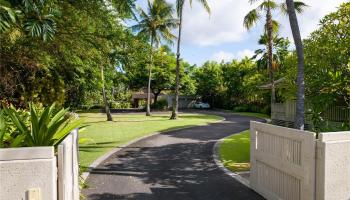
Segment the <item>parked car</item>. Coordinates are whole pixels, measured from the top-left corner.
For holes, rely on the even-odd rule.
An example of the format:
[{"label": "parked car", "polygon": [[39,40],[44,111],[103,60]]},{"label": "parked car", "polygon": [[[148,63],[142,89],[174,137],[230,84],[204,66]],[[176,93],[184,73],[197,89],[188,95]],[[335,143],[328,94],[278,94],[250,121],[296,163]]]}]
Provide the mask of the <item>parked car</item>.
[{"label": "parked car", "polygon": [[211,106],[207,103],[200,102],[196,102],[194,105],[194,108],[201,109],[209,109],[210,107]]}]

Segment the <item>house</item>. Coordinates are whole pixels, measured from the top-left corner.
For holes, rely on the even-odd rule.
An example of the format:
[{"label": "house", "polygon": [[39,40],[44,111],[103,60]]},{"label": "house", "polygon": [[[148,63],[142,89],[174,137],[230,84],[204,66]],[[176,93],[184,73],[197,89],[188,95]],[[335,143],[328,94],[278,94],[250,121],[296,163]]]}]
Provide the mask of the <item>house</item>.
[{"label": "house", "polygon": [[[195,97],[191,96],[181,95],[179,95],[179,101],[178,108],[181,109],[192,108],[195,101]],[[165,99],[168,103],[168,108],[172,108],[173,106],[174,94],[167,94],[163,96],[162,95],[161,99]]]},{"label": "house", "polygon": [[[142,107],[146,104],[147,100],[147,92],[143,91],[139,91],[132,93],[132,104],[133,108],[138,108]],[[191,96],[180,95],[179,98],[179,109],[182,109],[191,108],[193,103],[195,102],[195,97]],[[158,101],[162,100],[166,100],[167,104],[167,108],[169,109],[173,107],[173,102],[174,94],[166,94],[162,93],[157,96]],[[151,104],[155,102],[154,101],[155,95],[152,93],[150,94],[151,98]]]}]

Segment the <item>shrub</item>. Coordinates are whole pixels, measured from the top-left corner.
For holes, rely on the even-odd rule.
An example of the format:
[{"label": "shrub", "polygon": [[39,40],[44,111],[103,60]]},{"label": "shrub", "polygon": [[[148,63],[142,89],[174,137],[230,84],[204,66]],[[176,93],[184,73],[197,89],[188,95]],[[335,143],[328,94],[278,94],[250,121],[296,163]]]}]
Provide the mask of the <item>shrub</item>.
[{"label": "shrub", "polygon": [[52,146],[57,146],[70,132],[81,124],[81,120],[76,118],[76,116],[69,113],[67,108],[56,111],[54,104],[41,110],[32,104],[29,105],[30,111],[17,110],[12,107],[4,107],[0,114],[0,147],[9,147]]},{"label": "shrub", "polygon": [[166,110],[168,106],[168,103],[166,99],[160,99],[162,100],[158,100],[156,103],[152,104],[152,108],[155,109]]},{"label": "shrub", "polygon": [[131,108],[131,106],[130,102],[111,102],[111,108],[118,109],[122,109]]}]

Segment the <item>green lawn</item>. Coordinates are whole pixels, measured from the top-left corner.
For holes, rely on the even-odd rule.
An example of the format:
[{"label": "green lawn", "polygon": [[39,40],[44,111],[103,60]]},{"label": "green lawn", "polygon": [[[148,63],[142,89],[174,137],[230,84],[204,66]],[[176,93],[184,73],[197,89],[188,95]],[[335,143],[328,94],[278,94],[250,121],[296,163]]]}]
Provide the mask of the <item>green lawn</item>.
[{"label": "green lawn", "polygon": [[84,125],[88,126],[81,131],[80,138],[88,138],[92,139],[94,143],[80,145],[80,162],[83,169],[85,169],[96,159],[102,155],[116,147],[126,143],[134,139],[156,132],[160,132],[199,125],[205,125],[222,119],[221,117],[212,115],[196,114],[181,114],[179,120],[169,120],[170,113],[158,114],[154,114],[150,117],[146,117],[144,113],[136,114],[125,114],[113,115],[114,119],[114,122],[106,122],[106,114],[96,113],[81,113],[80,117],[84,119]]},{"label": "green lawn", "polygon": [[250,139],[249,130],[247,130],[237,134],[233,134],[233,135],[224,139],[219,148],[220,158],[226,168],[230,169],[230,170],[235,172],[244,171],[248,171],[250,167]]},{"label": "green lawn", "polygon": [[258,118],[269,119],[270,117],[271,116],[261,113],[245,112],[233,112],[236,114],[247,116],[257,117]]}]

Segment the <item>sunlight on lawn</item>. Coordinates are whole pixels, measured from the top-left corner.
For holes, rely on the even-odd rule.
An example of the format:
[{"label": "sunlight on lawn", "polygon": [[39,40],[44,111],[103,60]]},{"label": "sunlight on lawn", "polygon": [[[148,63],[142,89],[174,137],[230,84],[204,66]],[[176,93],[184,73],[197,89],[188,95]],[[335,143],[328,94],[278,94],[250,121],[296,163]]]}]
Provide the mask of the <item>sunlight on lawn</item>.
[{"label": "sunlight on lawn", "polygon": [[112,149],[137,138],[157,132],[169,131],[170,130],[189,127],[197,125],[205,125],[222,119],[221,117],[212,115],[194,114],[180,114],[180,118],[177,120],[169,120],[170,113],[154,114],[150,117],[146,117],[144,113],[130,114],[119,114],[113,115],[114,121],[112,122],[106,122],[106,114],[96,113],[83,113],[79,116],[85,120],[84,125],[87,125],[80,134],[80,137],[94,140],[88,144],[84,144],[80,145],[80,160],[81,166],[85,169],[96,159]]},{"label": "sunlight on lawn", "polygon": [[250,139],[249,130],[247,130],[224,139],[220,146],[219,150],[220,154],[220,158],[226,168],[230,169],[230,170],[235,172],[244,171],[248,171],[250,167]]}]

